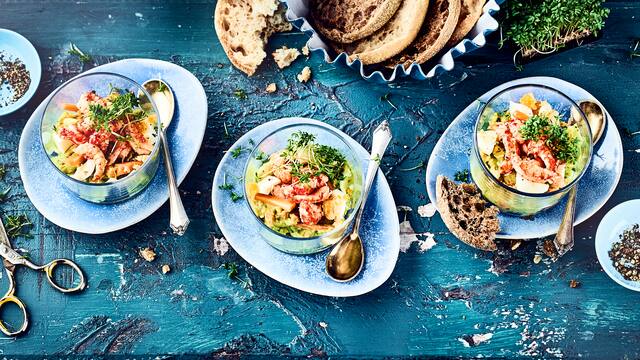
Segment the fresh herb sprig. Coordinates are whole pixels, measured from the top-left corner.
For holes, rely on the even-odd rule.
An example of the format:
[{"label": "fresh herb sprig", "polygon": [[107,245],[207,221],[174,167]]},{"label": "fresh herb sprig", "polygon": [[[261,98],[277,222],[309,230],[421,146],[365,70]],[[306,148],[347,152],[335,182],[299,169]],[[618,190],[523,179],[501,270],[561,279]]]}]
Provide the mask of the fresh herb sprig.
[{"label": "fresh herb sprig", "polygon": [[245,100],[249,97],[248,96],[245,90],[241,89],[236,89],[233,94],[237,99],[241,100]]},{"label": "fresh herb sprig", "polygon": [[234,189],[235,188],[233,184],[229,183],[227,183],[227,180],[226,173],[223,177],[223,184],[222,184],[217,187],[221,190],[226,191],[230,191],[230,197],[233,202],[237,202],[239,200],[243,199],[244,197],[243,195],[235,192]]},{"label": "fresh herb sprig", "polygon": [[249,279],[245,280],[241,278],[240,277],[240,272],[237,263],[233,262],[224,262],[221,267],[226,270],[227,270],[227,276],[231,279],[237,281],[241,283],[245,289],[250,289],[251,287],[251,283]]},{"label": "fresh herb sprig", "polygon": [[556,158],[561,161],[574,162],[577,158],[579,154],[578,140],[570,136],[566,125],[559,120],[551,122],[547,117],[535,115],[528,119],[520,129],[520,133],[525,140],[531,140],[535,141],[542,140],[551,150]]},{"label": "fresh herb sprig", "polygon": [[116,91],[119,95],[114,97],[110,106],[106,107],[96,103],[89,105],[89,117],[94,121],[96,128],[101,129],[108,130],[110,121],[117,119],[127,114],[135,114],[139,117],[144,117],[144,113],[136,109],[139,105],[139,100],[133,93],[128,91],[122,92],[118,89],[113,89],[112,94]]},{"label": "fresh herb sprig", "polygon": [[519,48],[518,52],[525,58],[531,57],[538,53],[545,54],[554,52],[562,48],[569,42],[592,35],[596,35],[604,27],[605,21],[609,14],[609,9],[602,7],[604,0],[522,0],[520,1],[508,1],[502,26],[502,43],[507,40],[513,41]]},{"label": "fresh herb sprig", "polygon": [[86,63],[90,62],[92,61],[92,57],[81,50],[73,43],[70,43],[70,47],[67,53],[71,55],[77,56],[81,62]]},{"label": "fresh herb sprig", "polygon": [[468,169],[464,169],[464,170],[457,171],[454,175],[454,179],[455,181],[464,182],[469,182],[469,171]]},{"label": "fresh herb sprig", "polygon": [[8,215],[5,219],[4,223],[5,229],[9,238],[16,238],[21,236],[23,237],[30,238],[31,236],[29,232],[31,226],[33,225],[29,219],[24,213],[19,215]]},{"label": "fresh herb sprig", "polygon": [[[332,183],[342,180],[346,158],[336,149],[330,146],[317,144],[315,135],[306,132],[300,131],[292,134],[288,140],[288,144],[283,155],[289,160],[292,169],[291,172],[292,176],[296,177],[303,183],[308,181],[313,176],[326,175]],[[303,164],[298,158],[298,154],[304,154],[308,157]]]}]

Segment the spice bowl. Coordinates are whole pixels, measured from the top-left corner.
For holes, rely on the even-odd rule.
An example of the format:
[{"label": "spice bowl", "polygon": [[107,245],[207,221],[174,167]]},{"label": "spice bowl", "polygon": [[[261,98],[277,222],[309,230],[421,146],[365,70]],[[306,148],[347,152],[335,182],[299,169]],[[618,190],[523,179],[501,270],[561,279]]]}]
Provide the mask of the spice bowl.
[{"label": "spice bowl", "polygon": [[[620,241],[622,234],[636,224],[640,224],[640,199],[625,202],[618,205],[612,209],[604,216],[599,225],[596,234],[595,242],[596,254],[601,266],[607,275],[618,284],[628,289],[635,291],[640,291],[640,281],[627,280],[616,268],[612,259],[609,253],[615,243]],[[640,235],[634,242],[640,245]],[[640,246],[638,246],[638,253],[640,258]],[[640,269],[640,262],[636,265]]]},{"label": "spice bowl", "polygon": [[33,45],[23,36],[13,31],[5,29],[0,29],[0,58],[0,72],[5,66],[1,63],[4,61],[14,63],[20,67],[24,66],[23,71],[28,72],[29,82],[25,89],[20,90],[21,94],[18,99],[13,99],[16,90],[6,83],[12,82],[11,78],[5,83],[0,80],[0,116],[7,115],[23,107],[31,98],[35,93],[39,85],[41,77],[41,64],[39,56]]}]

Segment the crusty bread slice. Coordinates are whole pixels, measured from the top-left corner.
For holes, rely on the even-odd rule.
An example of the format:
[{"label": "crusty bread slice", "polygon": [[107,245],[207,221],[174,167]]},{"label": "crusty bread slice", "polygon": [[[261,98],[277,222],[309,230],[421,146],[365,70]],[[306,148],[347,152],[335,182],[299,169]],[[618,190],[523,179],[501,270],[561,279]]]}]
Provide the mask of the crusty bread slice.
[{"label": "crusty bread slice", "polygon": [[216,5],[214,17],[214,24],[217,35],[227,56],[233,65],[250,76],[254,74],[257,68],[266,57],[265,46],[270,36],[277,32],[287,31],[292,29],[291,25],[284,17],[285,8],[276,0],[219,0]]},{"label": "crusty bread slice", "polygon": [[465,243],[480,250],[491,251],[496,250],[495,236],[500,229],[498,217],[499,209],[485,201],[476,186],[472,184],[456,184],[440,174],[436,181],[436,205],[447,228],[459,239]]},{"label": "crusty bread slice", "polygon": [[450,47],[456,45],[467,36],[467,35],[475,25],[483,12],[483,7],[487,0],[461,0],[461,5],[460,14],[456,28],[446,46]]},{"label": "crusty bread slice", "polygon": [[391,20],[382,28],[367,38],[348,44],[334,44],[335,50],[339,52],[345,52],[349,55],[349,59],[353,61],[357,58],[361,60],[363,64],[374,64],[382,62],[398,54],[414,40],[419,32],[426,15],[429,3],[429,0],[404,0],[401,6]]},{"label": "crusty bread slice", "polygon": [[460,13],[460,0],[432,0],[432,3],[424,21],[424,24],[417,38],[398,55],[385,62],[385,66],[392,68],[399,64],[403,64],[406,69],[413,63],[416,62],[420,64],[424,63],[434,57],[439,51],[443,49],[453,33],[456,27]]},{"label": "crusty bread slice", "polygon": [[312,19],[315,28],[324,36],[332,41],[343,43],[350,43],[365,38],[381,28],[391,19],[400,6],[403,0],[372,0],[368,1],[354,0],[311,0],[309,5]]}]

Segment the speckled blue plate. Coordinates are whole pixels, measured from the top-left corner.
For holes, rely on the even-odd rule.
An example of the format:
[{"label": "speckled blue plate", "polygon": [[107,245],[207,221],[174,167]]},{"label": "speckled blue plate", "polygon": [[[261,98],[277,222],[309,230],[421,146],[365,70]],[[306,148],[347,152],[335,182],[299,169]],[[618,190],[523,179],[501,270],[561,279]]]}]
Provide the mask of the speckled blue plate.
[{"label": "speckled blue plate", "polygon": [[611,249],[614,242],[620,241],[620,235],[627,229],[636,224],[640,224],[640,200],[637,199],[624,202],[614,207],[604,216],[599,225],[596,233],[595,246],[598,259],[602,267],[609,277],[622,286],[631,290],[640,291],[640,282],[627,280],[614,268],[613,263],[608,253]]},{"label": "speckled blue plate", "polygon": [[[435,189],[436,177],[441,174],[453,178],[456,172],[465,169],[469,169],[469,155],[473,145],[473,133],[474,125],[484,103],[501,90],[519,84],[536,84],[548,86],[557,89],[576,101],[588,99],[598,101],[592,95],[582,88],[560,79],[548,77],[531,77],[512,81],[501,85],[486,93],[464,110],[451,124],[443,134],[434,148],[429,161],[426,174],[427,192],[432,203],[436,203]],[[579,224],[589,218],[603,206],[613,193],[621,176],[623,164],[623,151],[620,135],[611,116],[607,112],[608,122],[601,140],[595,145],[592,160],[586,172],[578,184],[575,224]],[[565,198],[560,203],[530,218],[524,218],[513,215],[500,214],[501,230],[497,235],[498,238],[509,239],[529,239],[549,236],[557,232],[565,205]]]},{"label": "speckled blue plate", "polygon": [[401,65],[397,65],[392,71],[384,73],[370,66],[363,65],[360,60],[350,61],[346,53],[341,53],[334,57],[332,56],[333,52],[317,33],[306,18],[309,12],[307,0],[279,0],[286,3],[288,8],[286,15],[287,19],[295,26],[310,37],[307,45],[310,51],[321,54],[327,63],[346,66],[356,71],[366,80],[378,83],[385,83],[392,82],[398,78],[410,76],[415,79],[420,80],[430,79],[439,74],[453,69],[455,65],[454,59],[464,54],[482,47],[486,44],[486,36],[499,28],[499,22],[492,16],[500,10],[500,5],[506,0],[488,0],[483,8],[483,13],[469,33],[463,40],[442,54],[436,63],[429,61],[425,65],[415,63],[406,69]]},{"label": "speckled blue plate", "polygon": [[[20,141],[18,153],[20,172],[26,193],[38,211],[50,221],[63,228],[83,233],[96,234],[106,233],[122,229],[145,219],[167,201],[168,197],[167,181],[164,166],[160,166],[156,175],[145,190],[132,199],[120,203],[107,205],[90,203],[82,200],[67,190],[58,179],[54,168],[50,165],[40,142],[39,135],[40,118],[48,101],[47,97],[32,115],[25,126]],[[176,111],[175,116],[167,133],[171,149],[175,174],[179,184],[185,178],[197,155],[201,145],[206,127],[207,113],[207,100],[203,87],[195,76],[185,69],[169,62],[147,59],[127,59],[99,66],[88,71],[112,72],[123,75],[141,83],[150,78],[160,78],[167,82],[174,92],[176,99]]]},{"label": "speckled blue plate", "polygon": [[[19,34],[10,30],[4,29],[0,29],[0,51],[10,60],[20,59],[24,64],[29,73],[31,82],[28,89],[24,95],[15,102],[0,108],[0,116],[9,114],[17,110],[26,104],[35,93],[40,82],[41,76],[41,64],[38,53],[34,47],[26,38]],[[13,93],[0,83],[0,98],[4,99]]]},{"label": "speckled blue plate", "polygon": [[[341,297],[356,296],[372,291],[384,283],[392,273],[398,257],[400,241],[399,230],[399,222],[395,204],[390,188],[383,174],[379,171],[367,201],[360,232],[365,244],[365,265],[360,275],[351,282],[339,283],[331,280],[325,272],[325,260],[328,250],[312,255],[293,255],[278,251],[261,238],[258,228],[253,221],[251,210],[245,201],[232,202],[228,191],[221,190],[217,187],[223,183],[225,174],[228,182],[232,179],[241,177],[250,152],[244,152],[238,157],[233,159],[228,151],[217,168],[212,187],[212,206],[215,218],[225,237],[237,253],[253,266],[268,276],[282,283],[306,292],[327,296]],[[319,121],[305,118],[284,118],[261,125],[252,130],[239,139],[231,148],[243,147],[252,148],[252,142],[258,144],[263,138],[276,129],[291,124],[309,123],[326,127],[340,133],[340,131]],[[345,135],[350,144],[361,158],[369,158],[368,152],[354,140]]]}]

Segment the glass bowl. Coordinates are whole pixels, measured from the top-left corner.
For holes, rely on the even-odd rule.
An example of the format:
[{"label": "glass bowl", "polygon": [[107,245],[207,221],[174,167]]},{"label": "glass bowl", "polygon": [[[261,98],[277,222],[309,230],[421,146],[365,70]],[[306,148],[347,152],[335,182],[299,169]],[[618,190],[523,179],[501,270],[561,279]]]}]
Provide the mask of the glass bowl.
[{"label": "glass bowl", "polygon": [[130,91],[137,95],[141,103],[145,103],[145,110],[150,114],[155,114],[157,119],[156,132],[160,129],[160,121],[155,104],[150,96],[142,86],[129,78],[114,73],[94,72],[78,76],[68,81],[58,88],[52,95],[47,104],[41,120],[40,133],[41,143],[53,169],[53,176],[57,176],[65,187],[80,198],[90,202],[108,204],[126,200],[136,195],[146,187],[154,176],[158,169],[160,141],[159,136],[156,136],[156,141],[150,155],[140,167],[129,175],[114,181],[102,183],[90,183],[75,179],[59,169],[54,162],[59,154],[53,138],[54,127],[63,112],[62,103],[68,103],[75,104],[83,93],[94,90],[99,96],[107,96],[113,87]]},{"label": "glass bowl", "polygon": [[[474,145],[470,159],[470,167],[472,179],[479,188],[485,198],[494,204],[503,212],[526,216],[533,215],[558,203],[565,194],[573,188],[584,174],[591,160],[592,148],[591,130],[584,114],[576,103],[564,94],[554,89],[538,85],[518,85],[506,89],[495,95],[484,105],[476,122],[474,130]],[[490,172],[486,164],[482,161],[478,145],[478,133],[494,114],[507,110],[510,102],[518,102],[521,97],[531,92],[537,100],[542,101],[546,100],[560,114],[560,118],[565,122],[569,119],[576,123],[583,138],[587,140],[579,145],[578,167],[581,171],[572,181],[563,187],[554,191],[543,193],[529,193],[518,190],[502,183]]]},{"label": "glass bowl", "polygon": [[[249,221],[255,222],[255,226],[260,227],[260,232],[262,236],[270,245],[283,252],[295,254],[310,254],[319,252],[331,246],[340,240],[350,229],[357,209],[362,201],[362,189],[364,185],[363,173],[366,169],[366,163],[359,158],[353,149],[347,142],[346,135],[323,126],[311,124],[295,124],[284,127],[273,132],[260,141],[253,150],[245,167],[244,175],[244,195],[245,203],[253,215]],[[333,147],[342,153],[351,167],[354,175],[354,181],[355,187],[353,197],[353,208],[348,211],[344,221],[334,229],[318,236],[304,238],[284,235],[268,227],[254,211],[251,205],[247,187],[248,183],[256,181],[256,172],[262,164],[259,155],[264,153],[268,156],[287,147],[288,138],[299,130],[316,135],[316,143]]]}]

